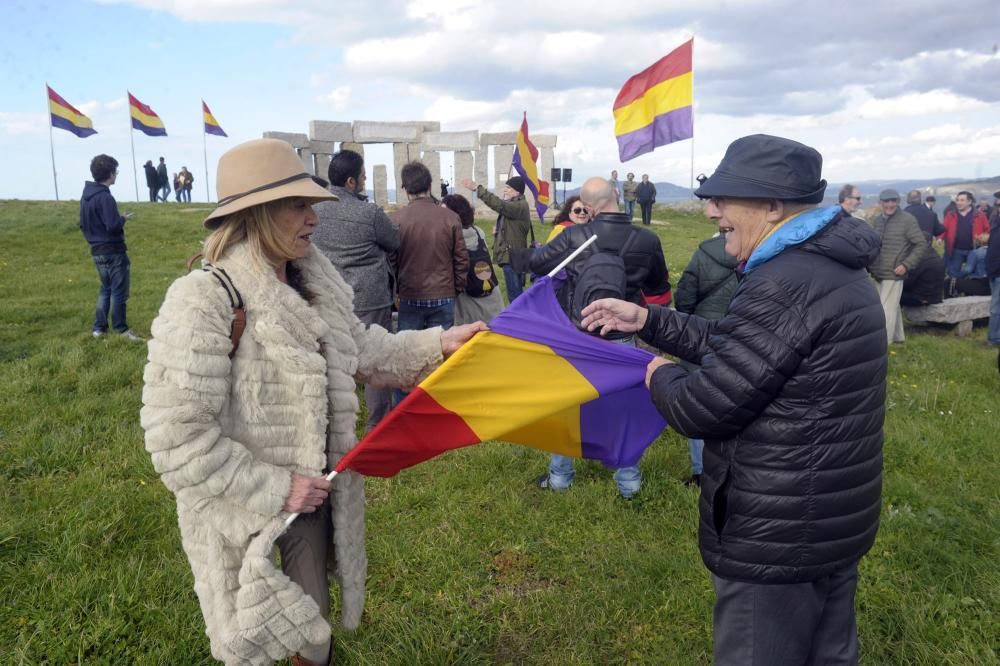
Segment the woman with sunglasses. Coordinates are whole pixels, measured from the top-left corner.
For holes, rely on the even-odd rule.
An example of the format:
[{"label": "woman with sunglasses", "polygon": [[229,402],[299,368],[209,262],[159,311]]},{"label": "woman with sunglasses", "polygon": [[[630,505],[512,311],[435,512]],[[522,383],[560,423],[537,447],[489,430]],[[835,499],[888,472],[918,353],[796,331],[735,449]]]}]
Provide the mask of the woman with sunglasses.
[{"label": "woman with sunglasses", "polygon": [[547,238],[546,243],[550,242],[568,227],[578,224],[584,224],[590,221],[590,214],[578,196],[575,195],[567,199],[560,211],[555,218],[553,222],[554,227]]}]

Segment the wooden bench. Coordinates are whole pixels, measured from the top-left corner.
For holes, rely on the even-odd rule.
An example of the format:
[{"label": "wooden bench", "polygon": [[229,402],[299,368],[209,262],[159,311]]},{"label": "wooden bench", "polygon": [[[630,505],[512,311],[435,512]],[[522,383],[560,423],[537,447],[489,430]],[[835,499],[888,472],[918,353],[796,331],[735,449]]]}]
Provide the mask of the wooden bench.
[{"label": "wooden bench", "polygon": [[946,299],[941,303],[922,306],[905,306],[901,309],[910,323],[921,325],[930,325],[937,324],[950,326],[955,334],[964,337],[971,333],[974,321],[989,318],[991,296],[964,296],[956,298]]}]

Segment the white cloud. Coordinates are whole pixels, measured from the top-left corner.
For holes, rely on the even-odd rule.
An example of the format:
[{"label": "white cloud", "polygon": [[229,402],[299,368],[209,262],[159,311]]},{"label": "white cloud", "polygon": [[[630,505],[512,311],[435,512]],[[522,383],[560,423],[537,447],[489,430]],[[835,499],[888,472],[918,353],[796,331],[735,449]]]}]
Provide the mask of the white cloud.
[{"label": "white cloud", "polygon": [[44,113],[30,113],[0,112],[0,127],[5,132],[12,135],[33,134],[43,134],[47,131],[49,124],[48,114]]},{"label": "white cloud", "polygon": [[325,95],[320,96],[318,100],[336,111],[341,111],[346,109],[351,99],[352,90],[350,86],[340,86],[335,88]]},{"label": "white cloud", "polygon": [[866,100],[857,110],[857,115],[862,118],[873,119],[887,119],[913,116],[963,112],[985,107],[986,103],[975,99],[958,95],[943,89],[937,89],[926,92],[910,93],[891,98]]}]

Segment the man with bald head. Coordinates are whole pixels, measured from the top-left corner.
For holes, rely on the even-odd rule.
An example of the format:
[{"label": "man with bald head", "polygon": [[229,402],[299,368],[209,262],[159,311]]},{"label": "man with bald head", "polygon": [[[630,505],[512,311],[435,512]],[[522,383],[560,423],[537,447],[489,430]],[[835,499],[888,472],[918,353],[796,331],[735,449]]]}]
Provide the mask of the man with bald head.
[{"label": "man with bald head", "polygon": [[[574,304],[574,292],[582,268],[593,254],[603,253],[620,256],[625,266],[625,300],[638,304],[651,303],[667,305],[671,299],[669,275],[659,239],[652,231],[632,225],[628,215],[619,211],[615,185],[607,180],[595,177],[587,180],[581,189],[580,200],[592,217],[590,223],[570,227],[550,242],[533,253],[530,263],[531,272],[538,274],[547,274],[595,234],[599,238],[566,266],[567,279],[558,290],[559,303],[570,319],[579,324],[582,315]],[[567,490],[574,479],[573,458],[553,454],[548,472],[538,479],[538,486],[555,490]],[[641,488],[640,468],[636,465],[617,469],[614,476],[620,495],[628,500]],[[631,333],[607,336],[617,343],[635,346],[635,336]]]}]

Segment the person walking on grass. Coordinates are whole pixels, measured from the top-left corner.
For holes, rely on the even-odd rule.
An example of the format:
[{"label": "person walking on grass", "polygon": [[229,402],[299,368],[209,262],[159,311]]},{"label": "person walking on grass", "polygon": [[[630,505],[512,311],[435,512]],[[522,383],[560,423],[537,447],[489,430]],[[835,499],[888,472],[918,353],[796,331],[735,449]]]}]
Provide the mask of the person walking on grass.
[{"label": "person walking on grass", "polygon": [[919,265],[925,253],[931,250],[916,218],[899,208],[899,193],[893,189],[884,189],[879,196],[880,214],[873,220],[873,225],[880,238],[881,248],[875,260],[870,267],[870,274],[876,283],[884,311],[888,343],[901,343],[905,341],[904,327],[900,304],[905,277]]},{"label": "person walking on grass", "polygon": [[102,154],[93,158],[89,169],[94,180],[85,183],[80,205],[79,225],[84,236],[90,245],[91,254],[99,276],[100,284],[92,333],[95,338],[103,337],[108,332],[108,319],[110,310],[111,329],[129,341],[144,341],[127,326],[126,305],[129,296],[130,282],[130,263],[125,242],[124,225],[133,213],[120,214],[109,187],[115,184],[118,171],[118,162],[112,157]]},{"label": "person walking on grass", "polygon": [[171,192],[171,186],[167,167],[165,163],[165,158],[161,156],[156,170],[159,183],[159,188],[158,197],[161,202],[167,202],[169,196]]},{"label": "person walking on grass", "polygon": [[839,206],[820,208],[827,182],[821,178],[822,156],[812,148],[781,137],[753,135],[732,142],[716,171],[695,192],[726,237],[725,251],[742,264],[742,278],[723,318],[712,321],[666,308],[603,298],[585,309],[584,324],[592,330],[638,333],[645,342],[701,367],[690,371],[659,356],[649,363],[646,379],[653,401],[670,426],[685,436],[705,439],[700,508],[699,547],[715,588],[714,666],[857,665],[858,651],[855,603],[859,561],[873,545],[880,521],[887,357],[883,308],[866,270],[878,251],[880,239],[867,223],[848,216]]},{"label": "person walking on grass", "polygon": [[148,160],[143,166],[147,187],[149,192],[149,201],[154,203],[159,200],[160,185],[159,176],[156,169],[151,160]]},{"label": "person walking on grass", "polygon": [[648,174],[643,174],[640,182],[636,190],[636,196],[641,212],[642,225],[651,225],[651,214],[653,205],[656,199],[656,191],[655,184],[650,181]]}]

